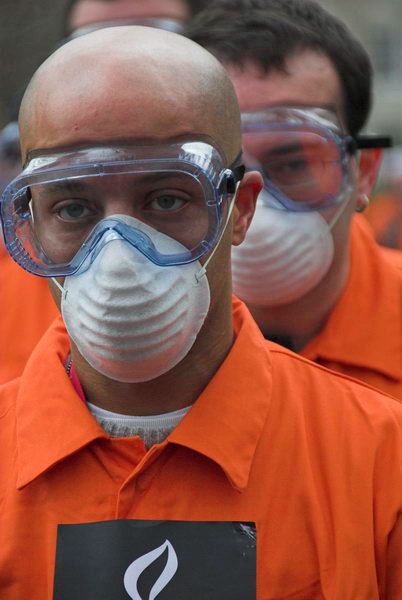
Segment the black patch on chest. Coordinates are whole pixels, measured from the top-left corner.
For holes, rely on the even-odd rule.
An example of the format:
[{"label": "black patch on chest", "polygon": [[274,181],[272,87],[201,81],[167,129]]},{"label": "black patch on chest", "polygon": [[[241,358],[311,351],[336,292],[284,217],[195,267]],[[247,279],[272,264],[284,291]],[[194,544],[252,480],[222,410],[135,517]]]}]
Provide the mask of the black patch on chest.
[{"label": "black patch on chest", "polygon": [[254,523],[121,520],[58,526],[54,588],[54,600],[175,600],[256,600],[256,529]]}]

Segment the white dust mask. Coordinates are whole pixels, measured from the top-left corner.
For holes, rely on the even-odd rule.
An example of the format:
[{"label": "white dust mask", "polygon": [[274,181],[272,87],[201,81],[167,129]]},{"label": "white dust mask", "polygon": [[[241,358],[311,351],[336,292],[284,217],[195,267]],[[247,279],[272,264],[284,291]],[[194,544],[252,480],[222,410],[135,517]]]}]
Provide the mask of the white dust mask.
[{"label": "white dust mask", "polygon": [[[124,382],[142,382],[154,379],[173,368],[186,356],[193,344],[205,320],[210,304],[210,290],[206,276],[196,277],[203,269],[198,261],[186,265],[161,267],[154,264],[128,243],[112,233],[89,268],[83,273],[66,277],[62,297],[61,309],[66,328],[83,356],[92,367],[109,378]],[[126,223],[146,233],[160,250],[166,254],[179,252],[184,248],[180,243],[133,218],[125,215],[113,215]]]},{"label": "white dust mask", "polygon": [[232,249],[232,268],[234,293],[249,305],[271,307],[286,304],[300,298],[312,289],[321,281],[328,271],[334,257],[334,246],[331,230],[344,208],[344,202],[329,225],[318,211],[296,212],[269,207],[264,200],[269,195],[264,189],[259,197],[254,217],[243,244]]}]

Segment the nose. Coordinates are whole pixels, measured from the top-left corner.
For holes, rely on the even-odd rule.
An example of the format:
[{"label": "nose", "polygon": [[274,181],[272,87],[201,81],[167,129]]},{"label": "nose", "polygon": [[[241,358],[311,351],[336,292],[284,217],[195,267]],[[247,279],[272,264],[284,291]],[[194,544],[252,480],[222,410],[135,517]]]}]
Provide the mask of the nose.
[{"label": "nose", "polygon": [[141,223],[136,218],[126,214],[114,214],[109,216],[109,221],[103,220],[105,229],[100,231],[93,241],[90,251],[93,251],[93,259],[97,256],[101,248],[107,244],[117,240],[124,241],[140,252],[150,250],[153,245],[152,241],[146,233],[141,230]]},{"label": "nose", "polygon": [[103,217],[104,219],[109,218],[116,215],[122,215],[130,217],[135,218],[137,217],[135,208],[135,204],[132,199],[125,198],[121,197],[117,197],[113,198],[109,198],[104,210]]}]

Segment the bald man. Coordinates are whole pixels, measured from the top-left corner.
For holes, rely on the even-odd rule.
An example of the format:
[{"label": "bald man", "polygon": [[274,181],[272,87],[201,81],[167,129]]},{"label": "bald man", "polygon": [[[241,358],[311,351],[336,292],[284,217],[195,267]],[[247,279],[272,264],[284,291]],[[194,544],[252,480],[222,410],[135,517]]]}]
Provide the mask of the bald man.
[{"label": "bald man", "polygon": [[[0,346],[0,384],[8,381],[20,375],[31,352],[43,334],[58,314],[45,281],[39,278],[32,277],[27,273],[16,268],[4,248],[0,237],[0,269],[1,273],[0,300],[0,338],[6,342]],[[177,32],[181,32],[185,23],[195,14],[209,4],[209,0],[70,0],[65,7],[64,39],[62,43],[97,29],[127,24],[138,24]],[[0,161],[0,188],[2,191],[20,169],[21,164],[18,152],[11,160]],[[4,148],[10,136],[14,136],[13,142],[18,143],[18,127],[16,122],[11,122],[0,136],[0,156],[2,147],[2,138]],[[26,295],[31,299],[28,307],[24,301]],[[5,169],[1,172],[2,163]]]},{"label": "bald man", "polygon": [[401,509],[402,407],[389,397],[307,361],[265,340],[243,304],[231,300],[230,247],[243,241],[263,182],[258,172],[245,173],[241,162],[239,111],[232,86],[217,60],[191,41],[163,31],[129,27],[104,30],[79,38],[57,51],[35,74],[23,103],[20,120],[25,167],[1,205],[8,247],[15,261],[35,275],[47,277],[63,315],[33,352],[22,377],[0,388],[0,501],[0,598],[46,600],[150,598],[231,600],[399,598],[402,592]]}]

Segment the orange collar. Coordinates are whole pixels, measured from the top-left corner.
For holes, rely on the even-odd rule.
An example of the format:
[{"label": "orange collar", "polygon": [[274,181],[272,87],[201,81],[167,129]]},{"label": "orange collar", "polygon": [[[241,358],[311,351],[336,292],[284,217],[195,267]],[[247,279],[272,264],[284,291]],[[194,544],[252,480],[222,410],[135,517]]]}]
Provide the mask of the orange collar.
[{"label": "orange collar", "polygon": [[324,328],[300,353],[311,360],[322,359],[373,370],[398,381],[402,381],[402,273],[386,259],[380,248],[374,240],[362,216],[356,216],[352,224],[351,241],[351,260],[350,271],[347,283]]},{"label": "orange collar", "polygon": [[[233,486],[239,490],[246,487],[255,450],[260,438],[269,410],[271,394],[271,364],[267,345],[245,306],[236,300],[233,313],[236,340],[229,354],[215,375],[189,412],[163,445],[173,443],[188,447],[208,457],[220,466]],[[63,323],[60,317],[46,334],[33,353],[20,380],[16,411],[18,455],[18,472],[17,485],[20,489],[67,457],[100,438],[109,440],[109,436],[100,428],[76,393],[65,371],[64,365],[69,349],[69,339]]]},{"label": "orange collar", "polygon": [[17,487],[21,488],[64,458],[70,455],[97,438],[108,438],[107,434],[100,428],[76,393],[69,379],[64,366],[70,347],[70,341],[60,316],[44,336],[33,352],[21,376],[16,405],[16,422],[18,457],[18,470]]}]

